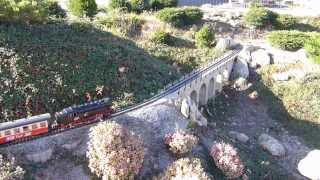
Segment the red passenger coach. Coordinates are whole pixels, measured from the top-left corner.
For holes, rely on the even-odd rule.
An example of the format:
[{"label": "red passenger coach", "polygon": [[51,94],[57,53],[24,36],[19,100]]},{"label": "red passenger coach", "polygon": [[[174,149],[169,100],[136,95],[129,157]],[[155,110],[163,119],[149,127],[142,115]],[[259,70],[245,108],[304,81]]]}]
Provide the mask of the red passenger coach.
[{"label": "red passenger coach", "polygon": [[49,131],[49,124],[51,117],[52,116],[48,113],[28,118],[21,119],[14,121],[0,124],[0,144],[4,144],[9,142],[14,141],[20,140],[25,138],[35,136],[46,133]]}]

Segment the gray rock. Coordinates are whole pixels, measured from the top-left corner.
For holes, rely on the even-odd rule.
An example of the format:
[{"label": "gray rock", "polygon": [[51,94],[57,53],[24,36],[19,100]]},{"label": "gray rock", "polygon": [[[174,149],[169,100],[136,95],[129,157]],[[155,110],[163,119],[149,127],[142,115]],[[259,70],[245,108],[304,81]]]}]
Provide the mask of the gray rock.
[{"label": "gray rock", "polygon": [[311,179],[315,180],[319,180],[320,178],[320,150],[316,149],[317,150],[310,151],[305,158],[302,159],[298,164],[298,171],[304,176]]},{"label": "gray rock", "polygon": [[247,88],[247,80],[245,78],[241,77],[237,79],[236,79],[234,83],[234,88],[241,89],[242,90]]},{"label": "gray rock", "polygon": [[183,99],[181,103],[181,108],[180,108],[182,115],[183,115],[187,118],[189,118],[191,109],[190,105],[191,107],[191,99],[188,95],[188,97]]},{"label": "gray rock", "polygon": [[241,77],[245,79],[247,79],[249,76],[249,70],[248,65],[246,60],[242,58],[238,58],[235,62],[233,66],[232,75],[232,77]]},{"label": "gray rock", "polygon": [[259,144],[263,147],[262,148],[266,150],[274,156],[276,156],[280,157],[285,155],[286,153],[286,151],[284,147],[278,140],[271,136],[266,134],[261,134],[258,139]]},{"label": "gray rock", "polygon": [[218,42],[216,46],[216,49],[223,51],[234,48],[236,45],[235,41],[231,38],[221,38]]},{"label": "gray rock", "polygon": [[253,51],[251,54],[252,61],[251,59],[250,66],[253,67],[260,66],[262,67],[266,65],[269,65],[271,63],[271,59],[270,56],[267,51],[263,50],[264,49],[260,49],[256,51]]},{"label": "gray rock", "polygon": [[39,152],[25,155],[27,156],[25,157],[30,161],[34,162],[35,163],[44,163],[48,161],[50,158],[51,160],[52,153],[53,153],[52,149],[49,149]]},{"label": "gray rock", "polygon": [[229,136],[235,139],[240,142],[245,143],[247,143],[249,140],[249,138],[246,134],[237,132],[235,131],[230,131],[229,134]]}]

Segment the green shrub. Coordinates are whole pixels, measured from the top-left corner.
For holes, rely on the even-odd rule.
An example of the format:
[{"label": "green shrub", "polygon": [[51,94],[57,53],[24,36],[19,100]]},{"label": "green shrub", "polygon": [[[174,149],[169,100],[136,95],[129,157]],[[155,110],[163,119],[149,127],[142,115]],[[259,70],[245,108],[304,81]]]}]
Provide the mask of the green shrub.
[{"label": "green shrub", "polygon": [[32,23],[43,22],[47,20],[48,16],[48,1],[44,0],[0,0],[0,22],[23,22]]},{"label": "green shrub", "polygon": [[95,1],[96,0],[70,0],[69,3],[69,8],[72,14],[79,17],[93,17],[97,12],[97,5]]},{"label": "green shrub", "polygon": [[66,17],[66,13],[64,9],[62,9],[60,5],[59,5],[57,1],[50,1],[49,3],[48,12],[50,16],[53,16],[57,18],[64,18]]},{"label": "green shrub", "polygon": [[205,26],[201,28],[195,35],[196,45],[201,48],[204,47],[210,47],[214,44],[215,40],[215,36],[214,32],[212,32],[209,26]]},{"label": "green shrub", "polygon": [[158,31],[156,32],[152,35],[151,40],[153,43],[160,44],[165,44],[169,45],[171,42],[171,37],[169,33],[162,31]]},{"label": "green shrub", "polygon": [[165,8],[172,7],[176,7],[178,3],[178,0],[150,0],[150,7],[154,10],[159,10]]},{"label": "green shrub", "polygon": [[147,4],[146,0],[130,0],[130,3],[131,11],[138,13],[144,12],[143,11],[148,9],[148,2]]},{"label": "green shrub", "polygon": [[111,0],[109,6],[110,9],[117,9],[126,10],[130,10],[130,3],[126,0]]},{"label": "green shrub", "polygon": [[272,31],[268,36],[268,40],[271,44],[272,46],[285,50],[291,51],[295,51],[303,47],[306,42],[311,38],[311,34],[309,33],[302,32],[298,31]]},{"label": "green shrub", "polygon": [[121,33],[123,35],[132,37],[135,36],[140,33],[141,27],[144,21],[137,16],[138,15],[130,14],[115,14],[113,15],[108,17],[102,20],[99,22],[109,28],[113,28],[117,31]]},{"label": "green shrub", "polygon": [[245,16],[245,23],[250,26],[252,26],[256,28],[261,28],[265,27],[269,25],[275,25],[278,14],[275,13],[265,8],[259,7],[253,7],[249,9]]},{"label": "green shrub", "polygon": [[294,28],[294,27],[298,22],[297,18],[293,17],[295,16],[289,15],[279,15],[277,19],[277,25],[279,29],[288,30]]},{"label": "green shrub", "polygon": [[188,8],[183,8],[185,9],[177,8],[166,8],[159,11],[156,15],[160,20],[171,24],[177,27],[180,27],[197,23],[198,22],[202,19],[203,15],[202,11],[198,8],[195,8],[192,7]]},{"label": "green shrub", "polygon": [[306,42],[305,47],[306,50],[308,55],[315,63],[320,64],[320,36],[317,36],[310,39],[310,40]]}]

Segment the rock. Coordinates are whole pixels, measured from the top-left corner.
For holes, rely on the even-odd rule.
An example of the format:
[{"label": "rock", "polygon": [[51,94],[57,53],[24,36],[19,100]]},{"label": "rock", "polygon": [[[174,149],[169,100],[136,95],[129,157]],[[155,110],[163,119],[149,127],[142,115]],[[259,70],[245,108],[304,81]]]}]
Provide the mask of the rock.
[{"label": "rock", "polygon": [[241,77],[245,79],[247,79],[249,76],[249,70],[248,65],[246,60],[242,58],[238,58],[235,62],[233,66],[232,75],[232,77],[236,78]]},{"label": "rock", "polygon": [[276,81],[288,81],[290,78],[288,73],[284,72],[285,73],[277,73],[272,75],[272,79]]},{"label": "rock", "polygon": [[71,143],[67,143],[62,145],[62,147],[68,150],[70,150],[74,149],[81,143],[81,139],[73,141]]},{"label": "rock", "polygon": [[247,80],[245,78],[241,77],[239,78],[236,80],[235,80],[234,84],[234,88],[236,88],[242,90],[247,88]]},{"label": "rock", "polygon": [[294,78],[300,80],[304,79],[307,75],[307,72],[303,71],[305,70],[299,69],[293,69],[288,71],[289,76]]},{"label": "rock", "polygon": [[221,38],[218,42],[216,46],[216,49],[223,51],[234,48],[236,45],[236,44],[232,38],[228,37],[229,38]]},{"label": "rock", "polygon": [[48,161],[50,158],[51,160],[52,153],[53,153],[52,149],[47,149],[47,150],[35,153],[29,154],[26,155],[26,158],[30,161],[34,162],[35,163],[44,163]]},{"label": "rock", "polygon": [[258,98],[258,92],[256,91],[252,91],[254,92],[251,92],[248,96],[250,99],[255,100]]},{"label": "rock", "polygon": [[313,150],[308,153],[306,157],[301,160],[300,161],[298,164],[298,171],[304,176],[311,179],[318,180],[320,179],[320,150]]},{"label": "rock", "polygon": [[239,142],[246,143],[249,141],[249,138],[246,134],[237,132],[235,131],[230,131],[229,134],[229,136],[239,141]]},{"label": "rock", "polygon": [[264,49],[260,49],[256,51],[253,51],[251,54],[252,61],[251,59],[250,66],[254,68],[258,66],[264,67],[262,66],[269,65],[271,63],[271,59],[270,56],[267,51],[263,50]]},{"label": "rock", "polygon": [[280,157],[285,155],[286,151],[283,145],[276,139],[269,135],[265,134],[261,134],[258,139],[259,144],[263,147],[262,148],[266,150],[274,156],[276,156]]},{"label": "rock", "polygon": [[191,104],[191,99],[188,95],[188,97],[183,99],[181,103],[181,109],[180,109],[182,114],[187,118],[189,118],[190,114],[191,106],[190,108]]}]

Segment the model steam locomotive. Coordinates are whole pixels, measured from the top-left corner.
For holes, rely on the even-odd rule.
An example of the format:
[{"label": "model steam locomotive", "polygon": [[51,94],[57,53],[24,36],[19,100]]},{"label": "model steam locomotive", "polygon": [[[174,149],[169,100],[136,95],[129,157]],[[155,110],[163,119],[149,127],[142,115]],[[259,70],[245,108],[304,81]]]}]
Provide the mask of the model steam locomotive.
[{"label": "model steam locomotive", "polygon": [[51,131],[61,129],[61,130],[73,127],[98,121],[103,118],[107,118],[113,113],[113,109],[111,107],[111,102],[109,98],[103,98],[103,99],[91,102],[81,105],[69,107],[57,112],[53,115],[48,113],[21,119],[10,122],[0,124],[0,144],[3,144],[14,141],[20,141],[32,137],[47,133]]}]

